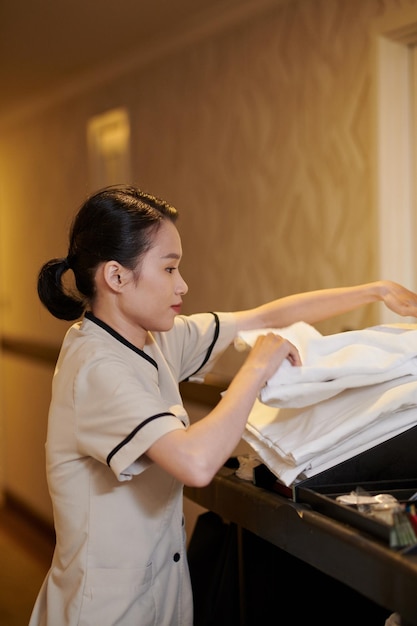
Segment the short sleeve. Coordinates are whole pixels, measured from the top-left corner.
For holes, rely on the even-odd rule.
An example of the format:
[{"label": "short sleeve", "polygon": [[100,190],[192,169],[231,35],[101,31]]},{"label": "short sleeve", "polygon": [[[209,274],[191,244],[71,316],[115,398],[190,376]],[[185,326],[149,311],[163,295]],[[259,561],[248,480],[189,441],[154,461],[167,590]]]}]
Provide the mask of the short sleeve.
[{"label": "short sleeve", "polygon": [[205,375],[212,369],[216,361],[228,346],[233,342],[236,335],[236,317],[231,313],[204,313],[187,316],[176,316],[174,327],[170,332],[155,334],[155,339],[160,346],[165,358],[174,372],[178,381],[183,381],[192,378],[196,380],[203,380]]},{"label": "short sleeve", "polygon": [[124,359],[116,355],[105,358],[90,358],[79,371],[74,383],[74,400],[77,440],[80,452],[109,465],[119,480],[127,480],[145,469],[150,464],[144,453],[158,438],[170,431],[187,428],[188,424],[188,417],[183,407],[179,405],[171,406],[161,397],[158,385],[157,370],[153,365],[135,354],[135,359],[140,360],[137,366],[133,368],[129,358]]}]

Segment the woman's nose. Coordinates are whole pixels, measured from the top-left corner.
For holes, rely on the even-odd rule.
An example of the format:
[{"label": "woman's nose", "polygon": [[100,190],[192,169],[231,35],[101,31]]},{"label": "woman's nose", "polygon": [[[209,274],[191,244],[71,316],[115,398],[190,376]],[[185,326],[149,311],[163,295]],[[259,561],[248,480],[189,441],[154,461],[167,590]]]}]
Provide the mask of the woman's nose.
[{"label": "woman's nose", "polygon": [[182,277],[181,275],[180,277],[180,281],[177,287],[177,293],[181,295],[185,295],[188,291],[188,286],[187,284]]}]

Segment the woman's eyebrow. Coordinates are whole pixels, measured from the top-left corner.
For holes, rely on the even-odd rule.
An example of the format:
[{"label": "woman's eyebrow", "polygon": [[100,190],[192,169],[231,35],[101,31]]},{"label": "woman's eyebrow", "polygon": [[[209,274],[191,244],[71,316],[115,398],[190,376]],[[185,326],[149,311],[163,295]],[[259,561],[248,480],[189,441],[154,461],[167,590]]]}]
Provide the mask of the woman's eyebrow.
[{"label": "woman's eyebrow", "polygon": [[177,253],[169,253],[166,255],[161,256],[162,259],[174,259],[179,260],[181,257],[181,255]]}]

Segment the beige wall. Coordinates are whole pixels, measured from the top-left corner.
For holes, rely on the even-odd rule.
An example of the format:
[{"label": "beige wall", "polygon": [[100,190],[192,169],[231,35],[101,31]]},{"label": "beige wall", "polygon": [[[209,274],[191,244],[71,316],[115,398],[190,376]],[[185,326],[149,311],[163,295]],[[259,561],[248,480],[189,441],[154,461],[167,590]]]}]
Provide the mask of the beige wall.
[{"label": "beige wall", "polygon": [[[279,3],[252,17],[177,48],[113,77],[68,92],[67,97],[51,94],[49,103],[0,122],[0,295],[2,336],[58,345],[68,324],[53,319],[39,304],[36,294],[36,273],[45,259],[66,254],[66,236],[71,216],[90,189],[86,133],[88,119],[119,105],[128,108],[132,127],[132,181],[178,206],[181,213],[179,225],[184,247],[183,274],[189,285],[184,313],[200,310],[229,310],[250,307],[269,299],[299,291],[364,282],[378,278],[375,211],[373,200],[373,175],[374,73],[371,36],[372,24],[385,13],[417,5],[417,0],[295,0]],[[4,351],[2,358],[2,390],[3,485],[46,519],[52,519],[45,481],[43,451],[52,366]],[[360,328],[376,322],[377,311],[370,307],[318,326],[322,332],[336,332],[347,327]],[[219,366],[219,374],[231,375],[237,362],[232,352]]]}]

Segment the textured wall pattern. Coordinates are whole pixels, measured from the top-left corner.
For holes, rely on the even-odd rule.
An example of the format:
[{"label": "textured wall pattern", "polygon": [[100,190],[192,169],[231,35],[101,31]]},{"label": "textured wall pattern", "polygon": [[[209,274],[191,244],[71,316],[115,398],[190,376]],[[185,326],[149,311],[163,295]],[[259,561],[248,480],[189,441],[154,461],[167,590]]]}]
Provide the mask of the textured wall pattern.
[{"label": "textured wall pattern", "polygon": [[[163,178],[163,189],[182,208],[183,220],[179,223],[183,234],[185,254],[183,269],[191,289],[186,301],[188,309],[248,307],[273,297],[303,290],[368,281],[377,277],[375,223],[376,218],[372,204],[370,167],[373,159],[372,128],[374,111],[371,96],[373,73],[370,45],[370,24],[384,11],[383,2],[356,0],[306,0],[290,3],[234,31],[201,44],[192,54],[186,52],[148,74],[152,93],[158,93],[163,83],[167,101],[155,100],[151,109],[141,107],[135,144],[138,148],[138,178],[158,189]],[[334,332],[348,326],[361,327],[372,322],[372,310],[364,310],[322,325],[323,331]]]}]

